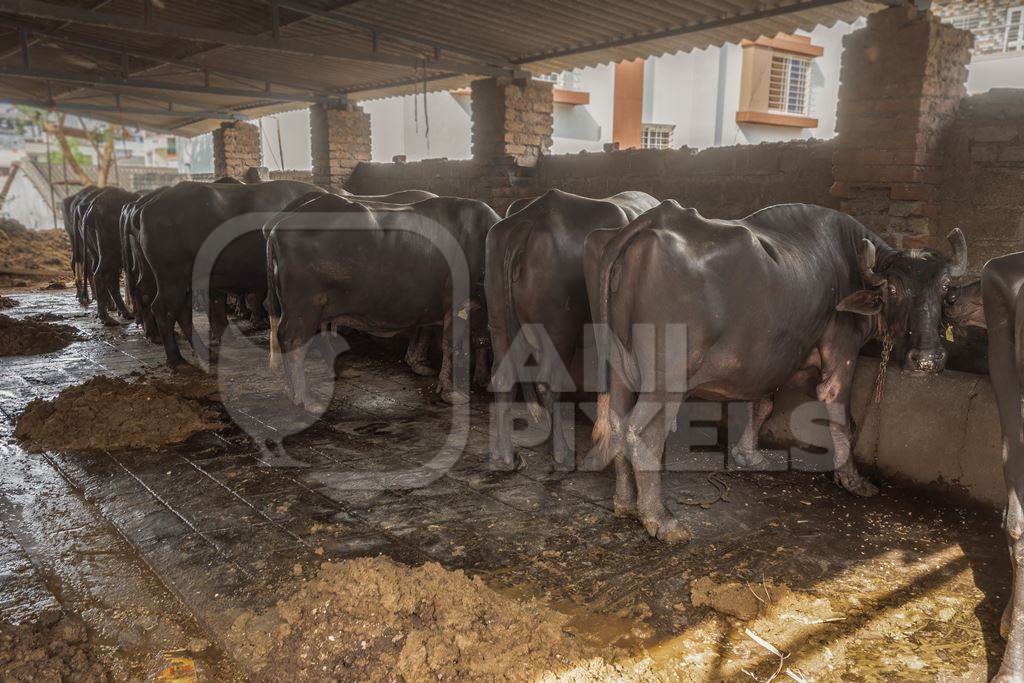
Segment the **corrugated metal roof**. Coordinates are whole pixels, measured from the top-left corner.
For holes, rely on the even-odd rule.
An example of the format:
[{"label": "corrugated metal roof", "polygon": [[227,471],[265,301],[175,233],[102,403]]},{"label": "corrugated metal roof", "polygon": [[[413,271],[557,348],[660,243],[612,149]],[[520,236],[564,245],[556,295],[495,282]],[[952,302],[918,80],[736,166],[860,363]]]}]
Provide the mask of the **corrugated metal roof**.
[{"label": "corrugated metal roof", "polygon": [[[356,101],[465,86],[483,73],[530,71],[539,74],[684,51],[845,21],[849,22],[878,9],[882,5],[866,0],[524,0],[496,4],[479,0],[279,0],[276,39],[270,0],[152,0],[148,23],[140,0],[0,0],[0,101],[34,101],[82,108],[84,114],[189,136],[212,130],[224,119],[254,117],[305,105],[281,99],[335,97],[342,93]],[[23,63],[20,28],[30,44],[28,67]],[[202,28],[221,31],[219,42],[195,33]],[[155,88],[164,84],[183,84],[189,92]],[[145,89],[130,83],[140,79],[152,82]]]}]

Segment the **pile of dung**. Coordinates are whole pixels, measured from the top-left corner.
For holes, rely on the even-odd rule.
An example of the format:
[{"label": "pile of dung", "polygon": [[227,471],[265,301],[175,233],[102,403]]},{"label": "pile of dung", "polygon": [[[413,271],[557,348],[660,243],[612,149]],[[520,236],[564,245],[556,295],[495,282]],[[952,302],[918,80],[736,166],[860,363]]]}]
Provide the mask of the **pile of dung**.
[{"label": "pile of dung", "polygon": [[302,680],[381,681],[471,680],[476,681],[611,680],[654,680],[647,661],[609,664],[607,658],[622,653],[606,647],[600,650],[566,631],[567,617],[535,601],[525,602],[498,595],[479,579],[430,563],[414,568],[395,563],[384,556],[321,564],[316,576],[271,609],[258,614],[246,611],[236,618],[226,638],[235,660],[248,666],[254,680]]},{"label": "pile of dung", "polygon": [[85,625],[78,619],[71,617],[64,617],[51,624],[41,623],[30,623],[15,625],[0,623],[0,681],[72,681],[87,682],[108,680],[107,670],[96,658],[94,650],[90,645]]},{"label": "pile of dung", "polygon": [[17,421],[15,435],[29,451],[38,452],[46,450],[67,451],[97,450],[152,449],[182,442],[199,432],[220,427],[215,411],[195,400],[180,395],[167,386],[151,381],[128,382],[123,379],[97,376],[82,384],[70,387],[51,400],[36,399],[28,405]]},{"label": "pile of dung", "polygon": [[0,275],[50,280],[56,275],[65,276],[70,275],[70,246],[66,232],[60,229],[40,230],[15,229],[7,226],[0,225]]},{"label": "pile of dung", "polygon": [[49,353],[59,350],[81,339],[76,329],[68,325],[54,324],[42,317],[32,316],[19,320],[0,314],[0,356],[31,355]]},{"label": "pile of dung", "polygon": [[0,296],[0,310],[6,309],[14,307],[18,305],[17,301],[9,297],[4,296]]}]

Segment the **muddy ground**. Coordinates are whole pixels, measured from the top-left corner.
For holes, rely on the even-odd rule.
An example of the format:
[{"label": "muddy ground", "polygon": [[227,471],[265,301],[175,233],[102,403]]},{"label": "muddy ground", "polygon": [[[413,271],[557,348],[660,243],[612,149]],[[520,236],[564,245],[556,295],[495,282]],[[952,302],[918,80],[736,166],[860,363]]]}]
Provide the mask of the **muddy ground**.
[{"label": "muddy ground", "polygon": [[85,682],[106,680],[107,668],[98,660],[85,626],[78,617],[64,616],[52,623],[30,622],[15,625],[0,623],[0,680],[12,682],[51,681],[76,681]]},{"label": "muddy ground", "polygon": [[[89,630],[94,653],[118,678],[148,676],[170,661],[194,665],[207,681],[249,676],[287,678],[302,665],[336,666],[342,681],[376,677],[383,662],[396,667],[411,635],[438,643],[427,672],[453,671],[456,678],[476,677],[448,667],[454,649],[501,669],[501,656],[558,622],[541,653],[552,676],[588,680],[984,681],[996,668],[1004,646],[998,635],[998,617],[1008,594],[1009,570],[997,513],[949,507],[885,484],[878,499],[854,499],[837,488],[826,475],[808,473],[723,473],[680,471],[697,457],[713,463],[714,456],[671,452],[665,478],[668,505],[694,532],[694,540],[683,547],[650,541],[636,522],[612,515],[610,474],[552,472],[547,457],[525,449],[526,468],[512,474],[487,470],[488,409],[478,398],[469,408],[461,455],[450,468],[421,468],[443,451],[451,423],[449,408],[435,402],[429,380],[411,375],[396,356],[363,346],[343,358],[342,381],[337,384],[329,413],[304,430],[279,413],[280,389],[275,378],[245,356],[217,387],[237,424],[155,450],[28,454],[12,436],[15,418],[32,399],[52,397],[97,375],[164,380],[163,352],[132,329],[103,327],[81,314],[71,292],[22,293],[11,315],[57,312],[89,339],[47,356],[0,358],[0,621],[13,621],[57,606],[82,618]],[[462,621],[466,614],[488,621],[495,610],[527,617],[493,657],[481,653],[481,639],[495,634]],[[251,622],[296,625],[278,662],[245,633]],[[599,653],[608,669],[576,669],[574,655]],[[237,329],[256,357],[265,351],[265,334]],[[329,661],[296,659],[327,640]],[[352,585],[338,604],[324,597]],[[443,615],[457,601],[453,629]],[[576,430],[581,447],[587,446],[585,425]],[[542,652],[565,659],[562,670]],[[361,619],[368,635],[356,641]]]}]

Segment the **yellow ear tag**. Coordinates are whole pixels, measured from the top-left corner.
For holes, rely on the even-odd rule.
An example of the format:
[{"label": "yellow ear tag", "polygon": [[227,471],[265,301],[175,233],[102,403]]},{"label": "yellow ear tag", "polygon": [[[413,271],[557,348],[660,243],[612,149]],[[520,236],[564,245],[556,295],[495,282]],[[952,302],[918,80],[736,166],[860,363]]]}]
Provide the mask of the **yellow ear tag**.
[{"label": "yellow ear tag", "polygon": [[954,337],[953,328],[951,324],[947,326],[945,333],[945,338],[950,342],[955,342]]}]

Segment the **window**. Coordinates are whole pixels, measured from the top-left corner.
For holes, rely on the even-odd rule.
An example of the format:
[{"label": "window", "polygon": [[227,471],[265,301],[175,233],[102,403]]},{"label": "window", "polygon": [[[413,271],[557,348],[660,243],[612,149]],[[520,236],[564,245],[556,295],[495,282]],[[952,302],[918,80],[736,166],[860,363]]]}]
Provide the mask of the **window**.
[{"label": "window", "polygon": [[1024,50],[1024,6],[1021,6],[1008,9],[1007,14],[1006,28],[1004,46],[1004,50],[1008,52]]},{"label": "window", "polygon": [[672,147],[672,139],[675,126],[671,124],[662,124],[642,123],[641,149],[668,149]]},{"label": "window", "polygon": [[755,40],[742,40],[743,60],[741,71],[740,95],[736,116],[736,123],[813,129],[818,127],[818,121],[810,115],[812,61],[824,53],[824,48],[812,44],[810,36],[779,34],[771,38],[762,35]]},{"label": "window", "polygon": [[770,112],[800,116],[808,116],[808,85],[810,69],[810,60],[804,57],[782,54],[773,54],[769,79],[768,107]]},{"label": "window", "polygon": [[971,31],[975,31],[981,27],[981,15],[973,14],[975,15],[963,15],[947,18],[946,22],[956,28]]}]

